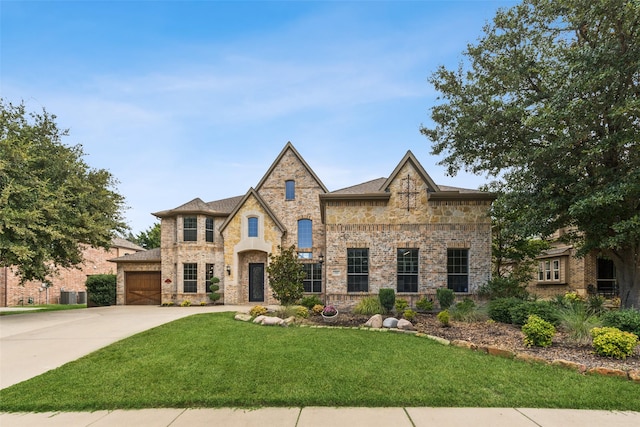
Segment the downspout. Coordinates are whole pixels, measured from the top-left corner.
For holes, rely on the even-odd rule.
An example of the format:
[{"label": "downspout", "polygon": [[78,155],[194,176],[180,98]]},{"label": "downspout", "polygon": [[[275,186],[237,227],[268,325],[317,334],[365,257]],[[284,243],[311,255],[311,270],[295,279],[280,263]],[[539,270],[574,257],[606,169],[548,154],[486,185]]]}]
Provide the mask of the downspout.
[{"label": "downspout", "polygon": [[5,266],[4,269],[4,307],[7,307],[8,305],[8,267]]}]

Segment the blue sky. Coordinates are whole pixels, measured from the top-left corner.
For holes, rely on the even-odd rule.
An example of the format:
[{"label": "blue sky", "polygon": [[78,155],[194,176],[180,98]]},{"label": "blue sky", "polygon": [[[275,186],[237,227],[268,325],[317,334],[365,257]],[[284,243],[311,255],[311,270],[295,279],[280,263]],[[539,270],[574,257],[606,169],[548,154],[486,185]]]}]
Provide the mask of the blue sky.
[{"label": "blue sky", "polygon": [[418,132],[421,125],[430,125],[430,109],[438,96],[426,80],[441,65],[456,67],[467,44],[475,42],[498,8],[516,5],[515,1],[226,1],[0,1],[0,96],[13,103],[23,101],[31,112],[44,109],[57,116],[59,126],[71,130],[66,145],[82,144],[90,167],[107,169],[120,181],[116,190],[127,200],[126,218],[134,233],[146,230],[156,221],[150,213],[176,207],[196,197],[209,201],[240,195],[256,185],[288,140],[292,142],[330,191],[389,175],[407,151],[411,149],[436,183],[476,189],[486,179],[462,173],[450,178],[430,153],[432,143]]}]

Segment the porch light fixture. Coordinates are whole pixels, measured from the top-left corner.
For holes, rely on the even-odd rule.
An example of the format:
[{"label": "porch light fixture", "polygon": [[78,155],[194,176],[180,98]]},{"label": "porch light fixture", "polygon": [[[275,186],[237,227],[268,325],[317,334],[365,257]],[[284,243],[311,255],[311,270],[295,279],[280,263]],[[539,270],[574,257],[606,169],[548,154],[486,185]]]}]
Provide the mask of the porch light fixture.
[{"label": "porch light fixture", "polygon": [[226,267],[226,271],[229,276],[231,273],[231,268],[228,264]]},{"label": "porch light fixture", "polygon": [[319,263],[322,265],[324,262],[324,255],[321,253],[319,256]]}]

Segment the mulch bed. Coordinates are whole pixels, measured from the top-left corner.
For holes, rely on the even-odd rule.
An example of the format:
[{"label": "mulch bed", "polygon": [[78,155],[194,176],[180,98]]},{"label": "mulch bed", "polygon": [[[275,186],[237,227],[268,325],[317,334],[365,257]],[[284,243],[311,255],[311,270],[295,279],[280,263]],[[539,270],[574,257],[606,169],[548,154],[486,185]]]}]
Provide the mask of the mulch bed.
[{"label": "mulch bed", "polygon": [[[573,343],[561,330],[554,337],[552,346],[547,348],[527,348],[523,342],[523,335],[518,326],[492,322],[461,322],[451,321],[449,327],[442,327],[435,314],[427,313],[417,315],[413,323],[417,331],[429,335],[443,338],[450,341],[459,340],[469,342],[481,347],[494,347],[510,351],[516,354],[527,354],[551,362],[555,360],[564,360],[584,365],[585,369],[600,368],[605,368],[626,371],[640,371],[640,345],[636,347],[634,354],[626,359],[620,360],[598,356],[594,354],[591,346],[581,346]],[[363,326],[370,316],[359,315],[341,312],[337,321],[330,326],[356,327]],[[307,322],[314,324],[324,324],[321,316],[311,316]]]}]

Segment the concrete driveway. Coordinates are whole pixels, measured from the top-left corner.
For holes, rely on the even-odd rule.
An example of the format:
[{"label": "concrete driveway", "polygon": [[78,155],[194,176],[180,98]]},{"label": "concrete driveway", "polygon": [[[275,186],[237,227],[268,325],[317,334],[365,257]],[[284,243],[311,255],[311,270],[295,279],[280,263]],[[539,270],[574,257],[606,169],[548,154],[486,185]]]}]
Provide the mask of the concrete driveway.
[{"label": "concrete driveway", "polygon": [[174,320],[194,314],[227,311],[248,311],[250,306],[222,306],[190,307],[125,306],[100,307],[84,309],[38,313],[37,312],[6,316],[0,316],[0,389],[24,381],[76,359],[124,338]]}]

